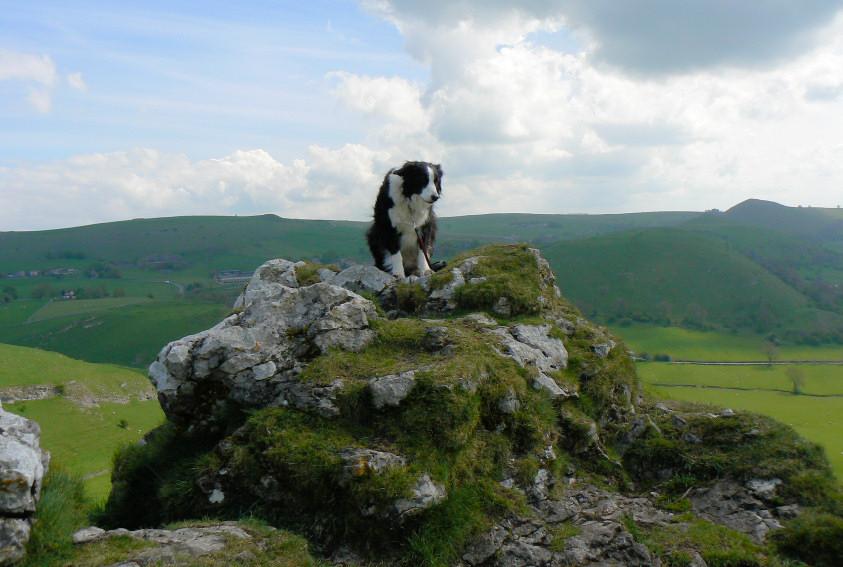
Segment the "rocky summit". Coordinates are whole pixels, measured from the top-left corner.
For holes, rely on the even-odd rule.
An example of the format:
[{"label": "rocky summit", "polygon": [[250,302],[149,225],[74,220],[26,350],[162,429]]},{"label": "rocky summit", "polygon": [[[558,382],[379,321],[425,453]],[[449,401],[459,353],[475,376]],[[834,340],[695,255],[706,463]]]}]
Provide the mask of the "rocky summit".
[{"label": "rocky summit", "polygon": [[[212,328],[165,345],[149,372],[168,422],[116,457],[112,493],[102,512],[101,529],[79,534],[79,546],[129,532],[139,539],[169,521],[210,517],[228,521],[249,517],[304,535],[324,561],[339,565],[378,564],[502,566],[553,565],[777,565],[778,555],[771,543],[784,526],[808,518],[837,517],[839,501],[828,496],[838,486],[820,449],[773,420],[749,414],[648,399],[638,382],[632,357],[621,339],[585,319],[561,294],[550,267],[537,250],[524,245],[492,245],[461,255],[431,277],[396,279],[370,266],[335,267],[276,259],[261,265],[238,299],[231,314]],[[171,548],[197,541],[249,540],[238,528],[205,528],[165,537]],[[126,560],[144,563],[127,551]]]}]

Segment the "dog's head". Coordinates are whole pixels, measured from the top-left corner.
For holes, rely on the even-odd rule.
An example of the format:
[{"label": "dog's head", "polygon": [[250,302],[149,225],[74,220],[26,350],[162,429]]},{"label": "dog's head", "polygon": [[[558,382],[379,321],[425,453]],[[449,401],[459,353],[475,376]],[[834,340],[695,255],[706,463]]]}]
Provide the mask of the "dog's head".
[{"label": "dog's head", "polygon": [[407,162],[400,168],[392,171],[389,175],[401,177],[401,191],[404,197],[409,200],[421,200],[431,205],[441,197],[441,179],[443,174],[441,165],[424,162]]}]

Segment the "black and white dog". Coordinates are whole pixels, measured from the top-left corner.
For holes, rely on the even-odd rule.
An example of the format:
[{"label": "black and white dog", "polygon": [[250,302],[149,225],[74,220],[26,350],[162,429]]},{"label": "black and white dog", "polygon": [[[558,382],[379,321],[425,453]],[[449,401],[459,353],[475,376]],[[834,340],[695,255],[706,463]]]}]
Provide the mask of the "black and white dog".
[{"label": "black and white dog", "polygon": [[433,269],[428,259],[432,252],[436,229],[436,217],[431,207],[441,197],[441,180],[443,173],[440,165],[423,162],[408,162],[399,168],[390,170],[385,177],[375,202],[373,222],[366,235],[369,246],[377,267],[398,277],[413,275],[422,276],[432,273]]}]

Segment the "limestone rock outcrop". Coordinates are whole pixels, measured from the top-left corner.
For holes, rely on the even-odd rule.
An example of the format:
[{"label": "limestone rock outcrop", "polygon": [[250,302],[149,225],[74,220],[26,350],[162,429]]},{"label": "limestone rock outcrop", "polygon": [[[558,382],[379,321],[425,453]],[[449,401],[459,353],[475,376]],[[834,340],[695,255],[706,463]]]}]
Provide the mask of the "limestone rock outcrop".
[{"label": "limestone rock outcrop", "polygon": [[29,539],[37,504],[40,497],[43,478],[49,468],[50,454],[40,448],[41,431],[38,423],[20,416],[4,411],[0,405],[0,565],[10,565],[21,559],[25,554],[25,546]]},{"label": "limestone rock outcrop", "polygon": [[[412,537],[442,528],[441,515],[469,506],[485,533],[462,541],[462,552],[449,558],[469,566],[661,565],[658,555],[644,544],[640,533],[692,529],[685,516],[659,508],[660,494],[623,492],[635,485],[663,487],[699,518],[743,532],[759,543],[786,518],[801,514],[799,507],[777,497],[778,478],[758,479],[746,485],[717,484],[681,493],[683,451],[721,451],[720,435],[758,440],[745,419],[734,412],[705,416],[650,405],[643,397],[629,350],[606,330],[586,320],[561,295],[550,267],[537,250],[523,245],[494,245],[469,253],[434,275],[398,279],[367,265],[340,270],[279,259],[262,264],[235,304],[234,312],[214,327],[166,345],[148,371],[168,420],[162,435],[148,436],[149,451],[170,454],[159,445],[169,438],[187,454],[158,487],[142,485],[143,499],[129,494],[142,472],[131,470],[133,458],[117,464],[111,503],[131,519],[132,506],[148,506],[144,517],[163,523],[172,507],[183,517],[234,517],[248,509],[311,536],[339,565],[386,561]],[[164,500],[175,488],[188,490],[176,504]],[[687,553],[691,565],[706,565],[696,548]],[[600,481],[616,485],[618,492],[596,487]],[[713,479],[707,470],[699,478]]]}]

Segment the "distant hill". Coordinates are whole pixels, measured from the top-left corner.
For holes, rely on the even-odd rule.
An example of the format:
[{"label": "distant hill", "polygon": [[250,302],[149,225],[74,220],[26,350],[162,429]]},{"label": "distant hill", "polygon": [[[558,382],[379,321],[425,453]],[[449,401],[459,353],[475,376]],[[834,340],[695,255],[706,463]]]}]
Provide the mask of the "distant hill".
[{"label": "distant hill", "polygon": [[283,219],[273,215],[248,217],[211,217],[207,216],[140,219],[56,230],[23,232],[0,232],[0,273],[10,273],[20,270],[42,270],[57,266],[67,266],[84,269],[96,262],[116,263],[124,269],[154,268],[157,262],[169,262],[175,270],[185,270],[202,264],[203,272],[227,269],[252,270],[266,260],[277,257],[302,258],[322,256],[328,261],[334,261],[346,256],[356,258],[368,253],[363,238],[366,223],[345,221],[326,221]]},{"label": "distant hill", "polygon": [[[659,212],[607,215],[496,214],[441,218],[434,259],[448,259],[465,250],[487,243],[525,241],[544,250],[570,298],[597,320],[658,322],[700,328],[714,328],[780,334],[806,342],[843,340],[843,210],[789,207],[767,201],[747,200],[724,212]],[[245,217],[178,217],[134,220],[47,231],[0,233],[0,274],[37,271],[40,276],[3,280],[1,288],[12,286],[17,297],[49,297],[63,289],[83,288],[85,298],[116,294],[172,300],[191,299],[216,303],[219,309],[227,309],[243,283],[221,288],[212,277],[223,269],[250,272],[268,259],[280,257],[342,264],[371,262],[364,238],[366,222],[285,219],[272,215]],[[66,347],[78,329],[66,332],[57,321],[38,323],[0,312],[0,340],[61,350],[84,359],[101,360],[81,335],[72,339],[76,347]],[[148,357],[120,350],[123,364],[138,364]],[[65,271],[54,277],[43,277],[44,271],[59,268]],[[163,312],[159,305],[151,320],[159,321]],[[12,323],[28,327],[2,328]]]},{"label": "distant hill", "polygon": [[839,246],[843,244],[843,209],[836,209],[805,207],[787,207],[774,202],[755,199],[749,199],[727,210],[724,215],[730,219],[740,223],[754,225],[805,237],[827,245]]}]

